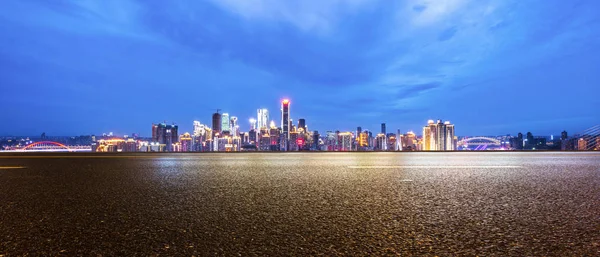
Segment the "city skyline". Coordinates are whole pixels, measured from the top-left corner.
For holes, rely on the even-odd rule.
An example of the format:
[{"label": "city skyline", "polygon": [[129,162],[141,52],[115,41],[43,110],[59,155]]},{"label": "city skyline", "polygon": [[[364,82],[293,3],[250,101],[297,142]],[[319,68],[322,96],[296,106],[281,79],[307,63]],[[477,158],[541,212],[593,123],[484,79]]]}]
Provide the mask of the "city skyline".
[{"label": "city skyline", "polygon": [[1,101],[4,109],[3,122],[11,125],[0,128],[0,136],[81,135],[111,132],[121,135],[135,133],[149,137],[148,124],[164,121],[178,123],[181,132],[191,132],[193,120],[211,125],[211,115],[218,109],[237,117],[242,131],[248,131],[248,118],[256,118],[256,109],[266,108],[277,125],[281,99],[288,98],[293,102],[291,119],[305,118],[311,130],[326,131],[332,130],[353,131],[357,126],[379,132],[379,124],[386,123],[388,131],[420,131],[427,120],[449,120],[460,128],[456,135],[501,135],[531,132],[536,135],[557,135],[564,130],[576,133],[600,123],[600,100],[592,96],[600,94],[600,76],[596,67],[600,66],[598,13],[600,2],[588,0],[575,3],[560,1],[469,1],[465,0],[388,2],[369,0],[305,2],[260,0],[253,2],[232,0],[199,2],[182,0],[174,4],[159,1],[107,0],[102,3],[61,0],[57,2],[8,0],[4,3],[0,14],[3,24],[0,28]]}]

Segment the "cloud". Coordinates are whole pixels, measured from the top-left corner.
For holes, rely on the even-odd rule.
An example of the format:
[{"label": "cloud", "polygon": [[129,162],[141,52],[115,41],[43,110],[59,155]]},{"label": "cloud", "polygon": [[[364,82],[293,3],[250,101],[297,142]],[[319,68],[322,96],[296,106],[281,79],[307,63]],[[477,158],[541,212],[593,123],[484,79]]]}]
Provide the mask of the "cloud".
[{"label": "cloud", "polygon": [[[296,115],[305,115],[299,107],[306,104],[312,119],[321,121],[320,126],[337,127],[331,119],[318,116],[322,113],[346,115],[350,124],[354,113],[344,111],[350,109],[372,114],[389,115],[395,111],[421,115],[441,116],[471,110],[461,99],[481,99],[483,92],[520,92],[550,76],[563,76],[570,67],[552,68],[561,62],[568,62],[579,69],[571,71],[570,80],[561,80],[562,85],[591,85],[597,81],[592,69],[597,66],[598,31],[597,2],[557,3],[524,2],[513,0],[412,0],[397,2],[374,0],[285,1],[267,0],[160,1],[156,0],[56,1],[7,1],[0,12],[0,49],[1,63],[9,72],[2,73],[4,85],[17,85],[33,92],[49,89],[67,100],[80,84],[87,86],[78,93],[118,90],[138,95],[145,101],[159,101],[164,95],[156,92],[187,92],[178,96],[185,108],[192,110],[201,103],[207,108],[237,108],[229,113],[253,112],[257,105],[273,102],[275,110],[280,95],[290,96],[298,105]],[[168,107],[151,114],[160,117],[172,115],[185,121],[184,113]],[[556,82],[545,80],[549,91],[560,91]],[[211,97],[225,91],[237,93],[227,97]],[[532,77],[527,85],[522,80]]]},{"label": "cloud", "polygon": [[411,8],[416,12],[420,12],[418,13],[425,11],[427,8],[427,6],[422,4],[418,4],[416,5],[415,5]]},{"label": "cloud", "polygon": [[446,41],[451,39],[455,35],[458,30],[456,27],[451,27],[445,30],[441,33],[440,33],[438,37],[438,41]]},{"label": "cloud", "polygon": [[246,18],[268,22],[281,21],[287,22],[303,30],[328,30],[335,26],[342,15],[356,11],[373,1],[367,0],[334,0],[312,1],[290,1],[268,0],[212,0],[215,4],[225,9],[240,15]]}]

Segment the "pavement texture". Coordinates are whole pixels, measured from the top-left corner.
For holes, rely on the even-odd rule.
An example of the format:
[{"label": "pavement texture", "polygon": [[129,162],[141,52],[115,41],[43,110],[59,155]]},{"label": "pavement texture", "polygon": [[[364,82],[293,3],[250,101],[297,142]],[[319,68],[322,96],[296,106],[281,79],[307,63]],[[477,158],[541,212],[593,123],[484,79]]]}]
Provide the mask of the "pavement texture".
[{"label": "pavement texture", "polygon": [[507,152],[503,153],[250,153],[228,154],[54,154],[0,155],[0,256],[75,256],[214,256],[288,256],[325,255],[375,256],[383,255],[428,256],[600,256],[600,153]]}]

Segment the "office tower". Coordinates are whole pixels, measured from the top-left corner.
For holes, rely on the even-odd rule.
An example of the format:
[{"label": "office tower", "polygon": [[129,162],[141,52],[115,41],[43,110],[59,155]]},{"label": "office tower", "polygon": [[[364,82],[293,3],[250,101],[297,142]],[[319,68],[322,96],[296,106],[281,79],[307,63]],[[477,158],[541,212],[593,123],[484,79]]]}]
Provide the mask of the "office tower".
[{"label": "office tower", "polygon": [[223,113],[221,117],[221,133],[223,134],[226,132],[230,132],[231,130],[230,123],[231,121],[228,113]]},{"label": "office tower", "polygon": [[259,139],[259,150],[263,151],[267,151],[270,150],[270,146],[271,144],[269,132],[271,130],[266,127],[261,127],[260,132]]},{"label": "office tower", "polygon": [[362,129],[359,125],[359,127],[357,127],[357,129],[356,133],[357,137],[362,133]]},{"label": "office tower", "polygon": [[257,129],[260,129],[264,127],[266,128],[270,127],[268,126],[269,118],[269,113],[267,109],[263,108],[264,109],[258,109],[257,112]]},{"label": "office tower", "polygon": [[219,133],[222,131],[221,128],[221,118],[222,120],[221,114],[218,113],[218,110],[217,112],[213,114],[212,119],[212,129],[214,134]]},{"label": "office tower", "polygon": [[561,140],[566,140],[568,137],[568,133],[566,131],[562,131],[564,132],[561,132]]},{"label": "office tower", "polygon": [[299,151],[299,146],[298,142],[299,138],[299,133],[296,131],[294,130],[290,132],[289,141],[289,147],[288,151]]},{"label": "office tower", "polygon": [[386,136],[387,144],[387,151],[398,151],[398,147],[397,149],[399,139],[400,139],[396,134],[392,133],[388,133]]},{"label": "office tower", "polygon": [[447,121],[444,123],[445,129],[445,138],[446,142],[445,146],[446,148],[444,149],[448,151],[452,151],[456,150],[457,146],[456,147],[457,141],[458,140],[455,140],[454,126],[452,123],[451,125],[449,121]]},{"label": "office tower", "polygon": [[270,146],[269,150],[272,151],[278,151],[280,150],[280,146],[282,134],[280,133],[280,129],[276,127],[275,126],[274,122],[271,122],[272,124],[271,128],[269,130],[270,142]]},{"label": "office tower", "polygon": [[381,123],[381,134],[385,134],[383,135],[387,134],[386,131],[386,125],[385,123]]},{"label": "office tower", "polygon": [[235,116],[231,116],[230,121],[230,127],[231,135],[233,136],[237,136],[239,131],[239,125],[237,124],[238,118]]},{"label": "office tower", "polygon": [[423,150],[426,151],[435,150],[434,141],[435,143],[435,138],[433,138],[434,133],[435,135],[436,128],[433,120],[429,120],[427,125],[423,127]]},{"label": "office tower", "polygon": [[314,130],[312,139],[313,143],[313,149],[318,150],[320,150],[319,145],[319,140],[320,136],[318,132],[319,131],[315,131]]},{"label": "office tower", "polygon": [[387,144],[386,135],[382,133],[379,133],[376,137],[375,139],[374,150],[382,151],[386,151],[387,149]]},{"label": "office tower", "polygon": [[306,130],[306,122],[304,118],[302,118],[298,120],[298,128],[302,128],[305,132]]},{"label": "office tower", "polygon": [[290,110],[290,102],[288,99],[284,99],[281,104],[281,114],[282,114],[281,118],[281,122],[282,134],[283,134],[285,139],[289,139],[290,125],[290,116],[289,118]]},{"label": "office tower", "polygon": [[423,129],[423,150],[428,151],[448,151],[456,149],[456,141],[454,125],[449,122],[450,121],[442,122],[440,119],[435,122],[433,120],[429,120],[427,125]]},{"label": "office tower", "polygon": [[[362,147],[360,148],[365,148],[369,146],[369,131],[364,131],[360,133],[358,137],[358,146]],[[364,150],[366,149],[362,149],[360,150]]]},{"label": "office tower", "polygon": [[248,143],[254,145],[258,145],[258,134],[257,130],[253,129],[252,129],[247,133],[248,135]]},{"label": "office tower", "polygon": [[337,149],[340,151],[352,151],[352,133],[350,132],[343,132],[338,134],[338,144]]},{"label": "office tower", "polygon": [[179,142],[180,146],[181,146],[179,150],[182,152],[188,152],[192,151],[192,141],[193,143],[192,136],[188,133],[186,132],[179,137]]},{"label": "office tower", "polygon": [[257,120],[253,118],[250,118],[249,120],[250,126],[250,130],[255,130],[257,129],[256,124],[257,126]]},{"label": "office tower", "polygon": [[152,141],[161,144],[165,145],[165,151],[173,151],[172,147],[173,143],[178,142],[178,125],[168,125],[165,123],[160,123],[158,124],[152,124]]}]

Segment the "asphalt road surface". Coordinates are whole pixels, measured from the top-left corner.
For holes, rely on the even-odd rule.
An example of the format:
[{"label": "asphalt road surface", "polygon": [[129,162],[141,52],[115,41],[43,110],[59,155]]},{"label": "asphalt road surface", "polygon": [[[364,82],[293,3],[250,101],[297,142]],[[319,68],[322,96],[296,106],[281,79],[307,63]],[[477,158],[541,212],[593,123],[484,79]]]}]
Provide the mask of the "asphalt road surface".
[{"label": "asphalt road surface", "polygon": [[106,155],[78,154],[0,155],[0,256],[45,255],[125,256],[138,255],[188,256],[235,255],[281,256],[294,255],[395,255],[600,256],[600,153],[507,152],[503,153],[272,153],[206,154],[116,154]]}]

